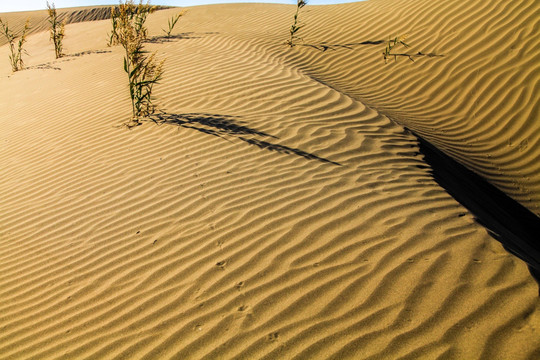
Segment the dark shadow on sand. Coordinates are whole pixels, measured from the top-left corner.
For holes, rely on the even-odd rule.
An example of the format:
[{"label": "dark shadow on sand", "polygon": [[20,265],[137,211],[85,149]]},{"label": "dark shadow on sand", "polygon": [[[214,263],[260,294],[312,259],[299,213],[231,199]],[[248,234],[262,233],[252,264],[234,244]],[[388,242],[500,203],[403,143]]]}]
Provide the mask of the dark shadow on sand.
[{"label": "dark shadow on sand", "polygon": [[355,46],[370,45],[376,45],[383,44],[387,41],[381,40],[377,40],[375,41],[368,41],[351,43],[341,44],[333,44],[325,42],[317,43],[304,43],[294,45],[299,46],[310,47],[319,50],[323,52],[330,50],[344,49],[353,50]]},{"label": "dark shadow on sand", "polygon": [[[372,41],[367,41],[350,43],[342,44],[333,44],[325,42],[317,43],[306,43],[296,44],[293,46],[301,46],[306,47],[313,48],[322,52],[326,52],[327,50],[331,50],[335,51],[341,49],[354,50],[354,48],[358,46],[373,45],[379,45],[384,44],[388,41],[382,40],[374,40]],[[421,57],[427,57],[431,58],[438,57],[443,57],[443,54],[429,53],[417,52],[415,53],[394,53],[388,54],[388,59],[393,57],[395,61],[399,57],[405,57],[414,62],[414,58]]]},{"label": "dark shadow on sand", "polygon": [[188,32],[184,33],[168,36],[166,35],[154,36],[144,41],[146,43],[155,43],[159,44],[164,43],[171,42],[179,40],[192,39],[196,39],[204,37],[201,35],[215,34],[219,34],[216,32],[207,32],[201,33]]},{"label": "dark shadow on sand", "polygon": [[33,70],[54,70],[58,71],[62,69],[61,68],[57,66],[54,66],[53,63],[43,63],[45,64],[40,64],[27,67],[24,69]]},{"label": "dark shadow on sand", "polygon": [[420,150],[424,155],[424,159],[431,166],[433,178],[453,197],[471,212],[475,217],[476,221],[487,229],[489,234],[503,245],[506,249],[526,262],[533,277],[540,283],[540,218],[478,175],[457,162],[418,135],[413,133],[419,140]]},{"label": "dark shadow on sand", "polygon": [[263,137],[271,139],[278,139],[277,137],[251,128],[241,124],[239,118],[234,116],[213,114],[197,113],[178,114],[164,113],[159,113],[151,116],[150,119],[158,124],[167,124],[195,130],[203,133],[221,138],[225,140],[230,140],[227,138],[235,138],[264,150],[285,154],[294,155],[307,159],[335,165],[342,165],[338,163],[318,156],[299,149],[273,143],[269,141],[258,139],[255,137]]},{"label": "dark shadow on sand", "polygon": [[93,54],[97,54],[110,53],[113,51],[109,50],[87,50],[89,51],[78,52],[80,53],[68,54],[64,55],[62,58],[76,57],[80,57],[86,55]]},{"label": "dark shadow on sand", "polygon": [[53,70],[58,70],[56,71],[63,70],[59,67],[55,65],[62,62],[72,61],[75,60],[74,58],[92,54],[96,54],[111,53],[111,50],[90,50],[72,54],[65,54],[61,57],[52,62],[51,62],[30,66],[25,69]]}]

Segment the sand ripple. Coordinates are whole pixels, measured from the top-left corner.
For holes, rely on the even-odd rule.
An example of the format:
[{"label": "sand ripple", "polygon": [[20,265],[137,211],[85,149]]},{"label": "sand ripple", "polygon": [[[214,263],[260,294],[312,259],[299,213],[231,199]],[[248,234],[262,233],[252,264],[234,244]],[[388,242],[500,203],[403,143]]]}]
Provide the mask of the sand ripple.
[{"label": "sand ripple", "polygon": [[[289,50],[282,46],[292,7],[275,5],[220,5],[192,8],[181,25],[184,35],[168,42],[158,39],[147,46],[167,58],[165,79],[155,91],[164,112],[158,124],[149,122],[130,130],[120,125],[131,116],[120,48],[105,48],[108,20],[69,25],[66,48],[82,54],[51,63],[45,33],[30,36],[31,66],[48,62],[62,70],[34,68],[9,76],[0,74],[3,111],[0,116],[0,355],[4,359],[82,358],[269,359],[329,358],[334,359],[494,359],[528,359],[539,355],[538,287],[523,262],[508,253],[434,180],[420,153],[416,138],[394,122],[399,120],[498,184],[527,169],[532,175],[526,189],[535,190],[533,145],[525,148],[515,160],[492,139],[528,138],[530,146],[538,129],[527,120],[534,112],[533,76],[517,70],[532,67],[537,52],[531,50],[535,20],[522,18],[537,5],[531,1],[506,3],[446,2],[408,1],[401,7],[391,0],[310,9],[304,20],[312,26],[307,40],[345,41],[388,36],[388,31],[411,31],[411,42],[419,49],[445,53],[445,57],[384,65],[376,49],[319,53],[306,47]],[[493,45],[477,50],[473,45],[482,32],[502,31],[501,39],[517,27],[520,59],[515,68],[502,56],[480,56]],[[155,13],[149,20],[151,33],[157,36],[173,9]],[[500,186],[521,201],[517,188]],[[477,109],[475,121],[465,117],[474,105]],[[466,38],[452,31],[470,29]],[[472,147],[465,146],[467,139],[479,138]],[[480,156],[493,147],[489,160]],[[380,19],[380,13],[390,11],[390,18]],[[523,90],[518,96],[509,84]],[[475,99],[464,94],[477,90]],[[369,21],[373,26],[356,26]]]}]

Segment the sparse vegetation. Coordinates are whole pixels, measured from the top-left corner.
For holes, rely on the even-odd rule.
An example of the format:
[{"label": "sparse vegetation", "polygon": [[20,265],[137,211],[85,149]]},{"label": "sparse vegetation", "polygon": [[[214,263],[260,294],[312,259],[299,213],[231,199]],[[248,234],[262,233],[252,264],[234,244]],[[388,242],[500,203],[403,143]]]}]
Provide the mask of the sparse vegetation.
[{"label": "sparse vegetation", "polygon": [[442,57],[443,55],[432,53],[426,53],[418,52],[413,54],[407,53],[393,53],[392,50],[398,46],[402,45],[407,48],[410,46],[403,41],[406,39],[407,35],[399,37],[395,37],[394,39],[390,38],[386,43],[386,47],[383,53],[382,52],[385,63],[387,63],[388,59],[392,57],[394,58],[394,61],[397,61],[397,57],[407,57],[410,61],[414,62],[414,57]]},{"label": "sparse vegetation", "polygon": [[306,5],[307,5],[307,0],[297,0],[297,7],[296,12],[294,16],[294,21],[290,29],[290,39],[286,42],[290,47],[294,47],[296,44],[296,40],[302,40],[302,38],[297,35],[298,31],[304,26],[299,22],[298,16],[299,17],[300,10]]},{"label": "sparse vegetation", "polygon": [[146,21],[147,16],[157,10],[157,6],[151,6],[148,0],[145,4],[142,0],[140,0],[139,4],[135,4],[133,0],[126,0],[123,4],[122,2],[117,6],[111,6],[111,17],[112,29],[109,38],[108,45],[109,47],[115,45],[122,44],[121,39],[122,24],[119,24],[121,20],[125,22],[121,17],[128,18],[130,22],[132,22],[134,28],[139,36],[144,40],[146,40],[148,36],[147,28],[143,25]]},{"label": "sparse vegetation", "polygon": [[24,63],[22,59],[22,54],[27,53],[23,48],[29,28],[29,19],[27,19],[24,27],[22,33],[16,42],[17,37],[9,27],[7,22],[3,22],[0,18],[0,24],[2,33],[5,37],[9,44],[11,54],[9,57],[11,64],[13,72],[24,69]]},{"label": "sparse vegetation", "polygon": [[132,104],[133,119],[133,125],[139,125],[142,118],[147,117],[155,112],[156,108],[153,102],[152,93],[153,87],[162,78],[163,70],[163,61],[158,63],[154,54],[149,55],[149,52],[144,49],[144,41],[146,40],[148,32],[144,24],[149,13],[155,12],[155,8],[147,3],[143,5],[142,0],[138,5],[134,4],[133,0],[129,0],[112,9],[113,23],[113,39],[118,43],[122,45],[125,50],[124,65],[124,70],[128,74],[130,95]]},{"label": "sparse vegetation", "polygon": [[185,15],[185,11],[180,13],[179,13],[168,20],[168,30],[162,29],[165,33],[167,38],[168,37],[171,37],[172,32],[176,24],[180,18],[181,17],[184,15]]},{"label": "sparse vegetation", "polygon": [[112,8],[111,6],[111,16],[112,28],[107,45],[109,47],[120,44],[119,43],[118,30],[118,13],[117,8],[113,6]]},{"label": "sparse vegetation", "polygon": [[408,48],[408,44],[404,42],[407,36],[397,36],[393,38],[389,38],[387,41],[383,40],[370,40],[366,41],[342,44],[335,44],[324,42],[311,44],[302,42],[304,41],[298,34],[299,31],[304,25],[300,23],[299,18],[300,10],[307,5],[307,0],[297,0],[297,6],[292,26],[290,28],[290,38],[285,42],[289,47],[300,46],[313,48],[322,52],[329,50],[347,49],[352,51],[354,46],[387,44],[383,53],[383,58],[386,64],[392,56],[396,62],[398,57],[405,57],[414,62],[414,57],[442,57],[443,55],[432,53],[424,53],[420,52],[414,53],[400,53],[392,52],[397,47],[401,45]]},{"label": "sparse vegetation", "polygon": [[[383,53],[383,57],[386,64],[388,59],[388,58],[393,56],[395,61],[397,60],[397,56],[403,56],[400,54],[392,53],[392,50],[397,46],[402,45],[406,47],[407,48],[410,46],[404,42],[407,36],[405,35],[406,36],[396,37],[394,39],[388,38],[390,39],[386,42],[386,46],[385,49]],[[414,61],[413,59],[409,57],[410,61]]]},{"label": "sparse vegetation", "polygon": [[65,21],[59,22],[56,9],[53,1],[51,6],[47,0],[47,5],[49,18],[49,22],[51,27],[50,30],[50,38],[53,42],[55,47],[55,55],[56,59],[57,59],[63,56],[62,47],[62,42],[64,37],[65,31]]}]

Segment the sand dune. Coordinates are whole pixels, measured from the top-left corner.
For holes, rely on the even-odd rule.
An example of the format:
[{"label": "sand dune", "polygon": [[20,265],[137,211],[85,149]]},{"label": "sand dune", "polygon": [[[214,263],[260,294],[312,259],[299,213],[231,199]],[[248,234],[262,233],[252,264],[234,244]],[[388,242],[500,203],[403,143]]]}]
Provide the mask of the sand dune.
[{"label": "sand dune", "polygon": [[370,1],[365,3],[305,8],[304,41],[341,44],[382,38],[407,31],[413,51],[443,53],[445,57],[383,64],[380,45],[322,52],[306,47],[286,48],[284,44],[294,7],[255,3],[191,7],[171,41],[159,37],[174,9],[159,11],[147,19],[154,40],[147,47],[166,59],[164,79],[155,92],[163,112],[160,125],[149,122],[130,130],[124,126],[131,112],[120,47],[106,48],[109,21],[79,22],[66,26],[66,57],[56,61],[46,31],[28,37],[28,69],[11,75],[5,45],[0,50],[0,95],[3,110],[0,119],[0,359],[82,358],[271,359],[532,359],[540,355],[538,288],[525,263],[507,252],[464,208],[436,183],[408,127],[480,174],[538,215],[537,124],[537,26],[536,2]]},{"label": "sand dune", "polygon": [[375,108],[418,133],[441,149],[481,175],[536,214],[540,216],[540,171],[539,152],[540,130],[538,120],[540,53],[538,49],[538,18],[539,4],[535,1],[504,2],[492,1],[449,1],[441,2],[376,0],[358,4],[342,5],[333,12],[317,7],[306,15],[306,23],[340,24],[340,26],[322,26],[306,31],[306,42],[350,43],[355,41],[384,39],[390,36],[408,34],[407,42],[412,46],[410,52],[438,53],[445,56],[437,59],[417,58],[415,65],[404,60],[381,67],[377,49],[361,51],[343,51],[328,53],[323,64],[315,57],[303,56],[294,59],[294,64],[306,68],[310,76],[332,84],[335,88]]},{"label": "sand dune", "polygon": [[[1,17],[4,22],[6,22],[16,35],[19,35],[23,28],[26,20],[29,20],[30,24],[29,34],[45,31],[48,31],[50,25],[49,24],[47,16],[47,10],[41,11],[30,11],[3,13]],[[68,24],[80,22],[102,20],[110,18],[110,7],[104,6],[98,7],[80,7],[57,9],[58,13],[58,17],[60,21],[64,21]],[[2,36],[0,39],[0,45],[7,44],[7,40]]]}]

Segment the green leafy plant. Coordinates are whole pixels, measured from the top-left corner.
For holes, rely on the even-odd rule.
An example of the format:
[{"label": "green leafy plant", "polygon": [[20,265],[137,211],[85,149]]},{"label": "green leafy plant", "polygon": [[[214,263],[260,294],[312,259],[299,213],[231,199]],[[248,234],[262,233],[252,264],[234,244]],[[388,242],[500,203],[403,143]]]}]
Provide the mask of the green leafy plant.
[{"label": "green leafy plant", "polygon": [[136,6],[131,0],[117,6],[112,11],[116,26],[115,35],[114,39],[123,46],[125,51],[124,64],[124,69],[128,76],[133,115],[132,120],[134,126],[141,124],[141,118],[147,117],[155,112],[156,107],[153,103],[152,93],[154,85],[158,83],[161,79],[163,74],[163,61],[158,63],[154,54],[150,54],[144,48],[144,41],[146,40],[148,32],[144,24],[148,15],[155,11],[155,7],[149,5],[149,3],[143,4],[142,1]]},{"label": "green leafy plant", "polygon": [[162,29],[165,33],[167,38],[168,37],[171,37],[171,34],[175,26],[178,21],[186,12],[182,12],[172,17],[168,20],[168,30]]},{"label": "green leafy plant", "polygon": [[57,59],[63,56],[62,47],[62,43],[65,33],[65,21],[59,22],[56,9],[53,1],[51,6],[47,0],[47,5],[49,18],[49,22],[51,27],[50,30],[50,38],[53,42],[55,47],[55,55],[56,59]]},{"label": "green leafy plant", "polygon": [[9,27],[7,22],[3,22],[0,18],[1,33],[5,36],[9,44],[11,54],[9,57],[11,64],[13,72],[24,69],[24,63],[22,59],[22,55],[23,53],[27,54],[26,50],[23,49],[23,45],[26,41],[27,33],[29,29],[29,19],[27,19],[24,27],[22,33],[17,42],[16,40],[17,38]]},{"label": "green leafy plant", "polygon": [[297,35],[298,31],[304,26],[299,22],[298,16],[299,17],[300,10],[306,5],[307,5],[307,0],[297,0],[297,7],[296,12],[294,16],[294,21],[290,29],[290,38],[286,43],[291,47],[295,46],[296,44],[295,40],[303,40]]}]

